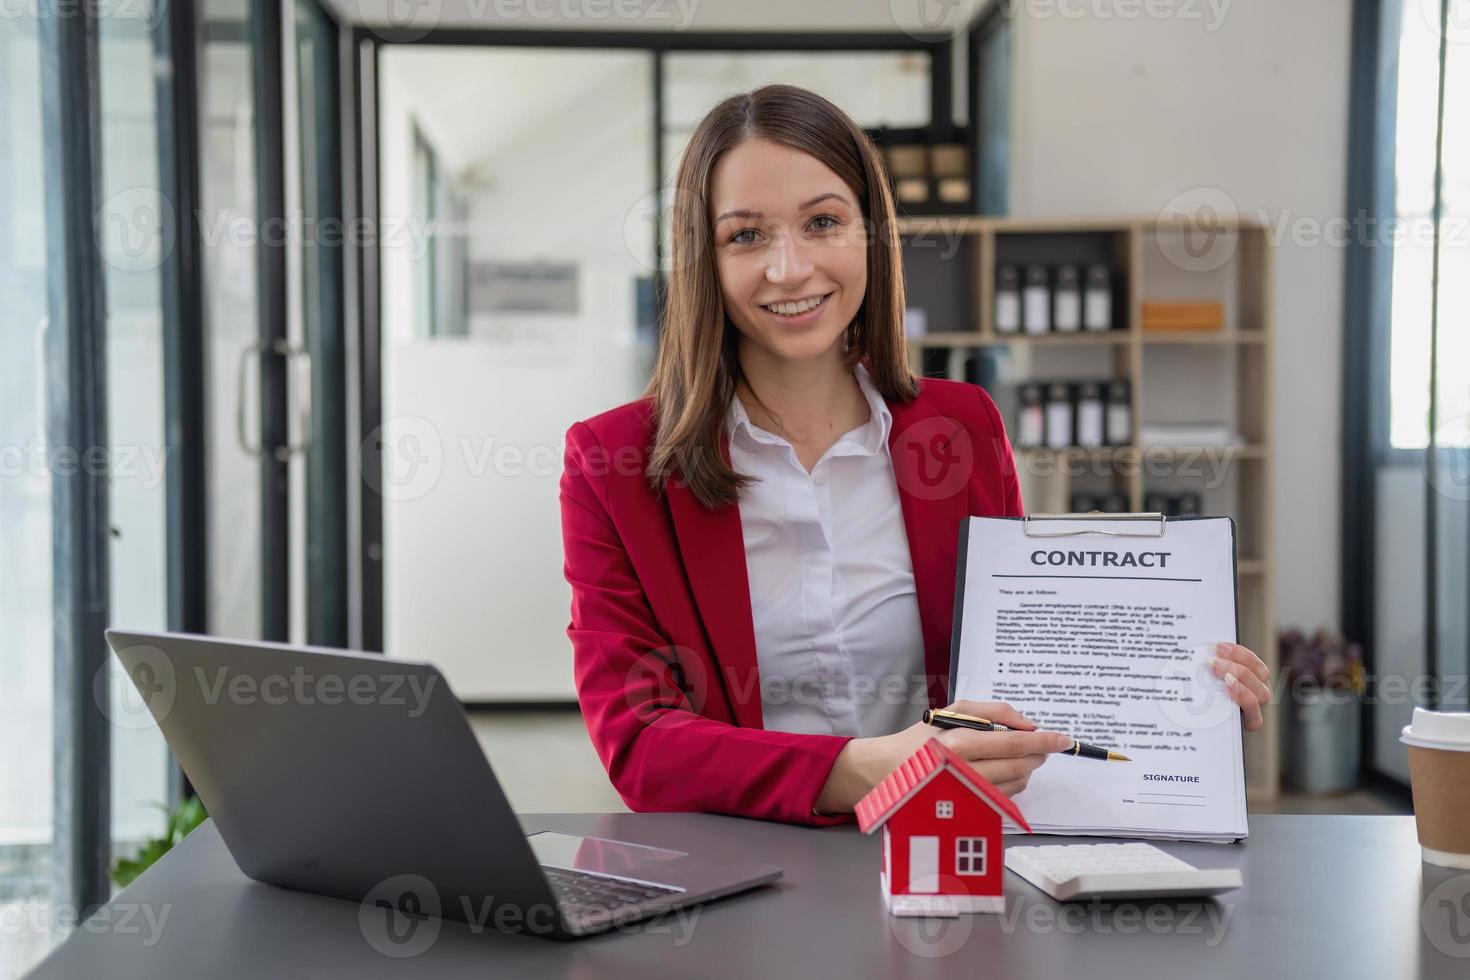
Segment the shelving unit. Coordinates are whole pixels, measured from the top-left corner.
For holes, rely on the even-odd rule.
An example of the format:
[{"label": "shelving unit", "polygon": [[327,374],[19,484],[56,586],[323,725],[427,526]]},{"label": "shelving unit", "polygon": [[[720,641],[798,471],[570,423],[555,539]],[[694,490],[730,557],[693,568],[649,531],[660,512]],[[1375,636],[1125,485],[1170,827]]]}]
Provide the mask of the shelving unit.
[{"label": "shelving unit", "polygon": [[[1028,220],[940,215],[900,218],[908,306],[925,308],[929,333],[908,339],[911,364],[922,373],[926,349],[983,348],[998,352],[1006,368],[991,390],[1012,432],[1016,424],[1016,384],[1034,380],[1129,380],[1132,443],[1093,449],[1017,449],[1026,507],[1031,512],[1065,511],[1073,488],[1126,492],[1130,510],[1141,511],[1147,492],[1201,491],[1207,513],[1236,519],[1240,641],[1258,653],[1277,676],[1272,493],[1274,340],[1271,248],[1263,225],[1238,220],[1219,224],[1210,238],[1201,241],[1197,231],[1148,219]],[[996,334],[993,324],[995,270],[999,264],[1024,265],[1033,261],[1048,265],[1106,263],[1113,272],[1113,330],[1093,333]],[[1221,300],[1226,317],[1222,330],[1146,332],[1141,325],[1144,301]],[[1264,729],[1246,740],[1248,797],[1254,801],[1274,800],[1279,788],[1279,719],[1274,706],[1267,706]],[[1244,442],[1228,447],[1144,446],[1138,441],[1144,422],[1192,420],[1229,422]]]}]

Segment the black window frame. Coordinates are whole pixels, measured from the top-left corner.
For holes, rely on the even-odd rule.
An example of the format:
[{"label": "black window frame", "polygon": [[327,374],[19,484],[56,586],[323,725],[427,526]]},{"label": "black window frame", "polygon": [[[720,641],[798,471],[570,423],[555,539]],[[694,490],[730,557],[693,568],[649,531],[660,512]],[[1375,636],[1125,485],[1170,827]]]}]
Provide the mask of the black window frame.
[{"label": "black window frame", "polygon": [[[97,18],[76,16],[62,0],[43,0],[38,9],[45,192],[48,316],[45,340],[46,441],[53,453],[64,447],[79,455],[108,445],[105,263],[94,237],[93,223],[100,206],[100,156],[99,27]],[[110,618],[110,525],[108,475],[93,465],[52,468],[53,651],[53,901],[89,915],[110,897],[111,725],[93,693],[93,679],[107,667],[109,651],[103,635]]]}]

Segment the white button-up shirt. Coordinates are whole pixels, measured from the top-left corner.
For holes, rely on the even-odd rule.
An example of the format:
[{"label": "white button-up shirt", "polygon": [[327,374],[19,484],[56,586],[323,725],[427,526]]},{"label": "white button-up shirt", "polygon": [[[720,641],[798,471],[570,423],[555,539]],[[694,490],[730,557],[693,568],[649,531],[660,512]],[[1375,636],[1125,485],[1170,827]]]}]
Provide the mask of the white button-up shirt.
[{"label": "white button-up shirt", "polygon": [[839,438],[807,472],[789,441],[753,425],[738,396],[733,398],[725,420],[733,469],[760,481],[743,491],[740,506],[765,726],[768,730],[867,737],[896,732],[918,721],[927,704],[922,636],[909,547],[887,441],[893,416],[861,364],[853,372],[870,407],[870,420]]}]

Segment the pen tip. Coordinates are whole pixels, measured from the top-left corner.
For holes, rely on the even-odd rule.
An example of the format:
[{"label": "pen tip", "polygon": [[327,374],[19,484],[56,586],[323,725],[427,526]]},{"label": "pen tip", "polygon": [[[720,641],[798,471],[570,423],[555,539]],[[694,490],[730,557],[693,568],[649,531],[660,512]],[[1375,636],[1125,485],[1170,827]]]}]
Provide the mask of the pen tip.
[{"label": "pen tip", "polygon": [[1108,755],[1109,761],[1123,761],[1127,762],[1132,761],[1130,758],[1122,754],[1110,751]]}]

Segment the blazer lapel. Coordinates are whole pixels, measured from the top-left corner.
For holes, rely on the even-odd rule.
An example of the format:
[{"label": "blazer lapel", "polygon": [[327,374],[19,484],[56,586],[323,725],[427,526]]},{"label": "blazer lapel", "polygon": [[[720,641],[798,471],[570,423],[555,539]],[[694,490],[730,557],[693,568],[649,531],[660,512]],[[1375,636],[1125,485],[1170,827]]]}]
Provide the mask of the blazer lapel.
[{"label": "blazer lapel", "polygon": [[[671,477],[664,485],[684,567],[737,722],[741,727],[764,728],[758,668],[742,528],[738,504],[733,504],[711,511],[698,501],[684,483]],[[720,445],[722,456],[729,462],[728,437],[722,431]]]},{"label": "blazer lapel", "polygon": [[967,485],[974,453],[967,432],[959,421],[936,413],[922,396],[911,403],[888,401],[894,422],[889,434],[889,446],[910,552],[922,631],[930,706],[949,704],[948,683],[959,525],[967,512]]}]

